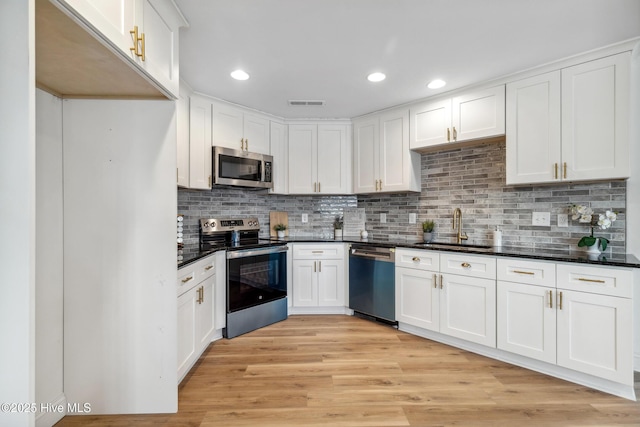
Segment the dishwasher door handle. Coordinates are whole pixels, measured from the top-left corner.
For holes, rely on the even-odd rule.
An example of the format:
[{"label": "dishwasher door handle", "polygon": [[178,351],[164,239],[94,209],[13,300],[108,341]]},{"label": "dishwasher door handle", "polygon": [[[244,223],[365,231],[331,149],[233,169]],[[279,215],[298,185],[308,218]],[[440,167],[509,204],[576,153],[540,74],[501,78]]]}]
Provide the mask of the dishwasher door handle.
[{"label": "dishwasher door handle", "polygon": [[389,252],[378,252],[355,249],[352,249],[351,255],[357,257],[362,257],[375,259],[383,261],[387,261],[392,262],[394,261],[394,257],[393,253]]}]

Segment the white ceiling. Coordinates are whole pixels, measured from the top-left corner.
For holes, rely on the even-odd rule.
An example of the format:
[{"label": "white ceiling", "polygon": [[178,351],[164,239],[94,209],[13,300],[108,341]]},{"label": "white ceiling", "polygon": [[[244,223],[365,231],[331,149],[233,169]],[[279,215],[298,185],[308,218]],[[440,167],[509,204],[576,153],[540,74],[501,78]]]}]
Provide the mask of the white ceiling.
[{"label": "white ceiling", "polygon": [[[640,36],[640,0],[175,0],[191,25],[180,33],[180,76],[196,91],[286,118],[349,118],[509,74],[606,45]],[[289,99],[326,100],[324,107],[288,107]],[[238,67],[247,71],[252,77],[245,81],[234,81],[228,74]],[[365,76],[374,71],[384,72],[388,78],[380,83],[369,83]],[[435,91],[426,88],[426,83],[435,78],[447,80],[447,86]]]}]

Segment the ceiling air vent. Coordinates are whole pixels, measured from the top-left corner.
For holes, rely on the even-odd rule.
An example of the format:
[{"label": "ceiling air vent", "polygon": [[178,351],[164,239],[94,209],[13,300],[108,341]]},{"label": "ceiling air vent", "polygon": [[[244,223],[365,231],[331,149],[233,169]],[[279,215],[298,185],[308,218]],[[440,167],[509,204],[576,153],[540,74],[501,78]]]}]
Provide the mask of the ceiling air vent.
[{"label": "ceiling air vent", "polygon": [[291,106],[323,106],[325,105],[325,101],[321,100],[289,100],[288,103]]}]

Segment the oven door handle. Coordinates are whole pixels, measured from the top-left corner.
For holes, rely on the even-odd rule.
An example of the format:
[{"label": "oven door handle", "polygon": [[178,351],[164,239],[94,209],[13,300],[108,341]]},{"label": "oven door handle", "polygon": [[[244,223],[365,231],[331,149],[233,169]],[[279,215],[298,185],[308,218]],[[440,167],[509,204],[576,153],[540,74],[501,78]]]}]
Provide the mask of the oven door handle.
[{"label": "oven door handle", "polygon": [[227,259],[242,258],[246,257],[262,255],[266,255],[276,253],[284,252],[288,250],[288,246],[282,244],[281,246],[265,248],[263,249],[251,249],[232,251],[227,251]]}]

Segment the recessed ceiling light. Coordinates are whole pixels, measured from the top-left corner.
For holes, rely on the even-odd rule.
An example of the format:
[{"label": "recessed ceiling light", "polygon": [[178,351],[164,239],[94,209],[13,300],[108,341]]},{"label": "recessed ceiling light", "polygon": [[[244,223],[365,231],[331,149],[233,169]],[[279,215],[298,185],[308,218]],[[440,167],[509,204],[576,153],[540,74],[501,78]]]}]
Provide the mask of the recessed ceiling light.
[{"label": "recessed ceiling light", "polygon": [[237,80],[245,80],[249,79],[249,74],[248,74],[244,71],[239,69],[230,73],[231,77]]},{"label": "recessed ceiling light", "polygon": [[379,72],[375,72],[370,74],[369,74],[367,78],[370,82],[379,82],[385,80],[386,76],[384,73]]},{"label": "recessed ceiling light", "polygon": [[428,83],[427,87],[431,89],[436,89],[444,87],[446,84],[446,82],[440,79],[435,79]]}]

